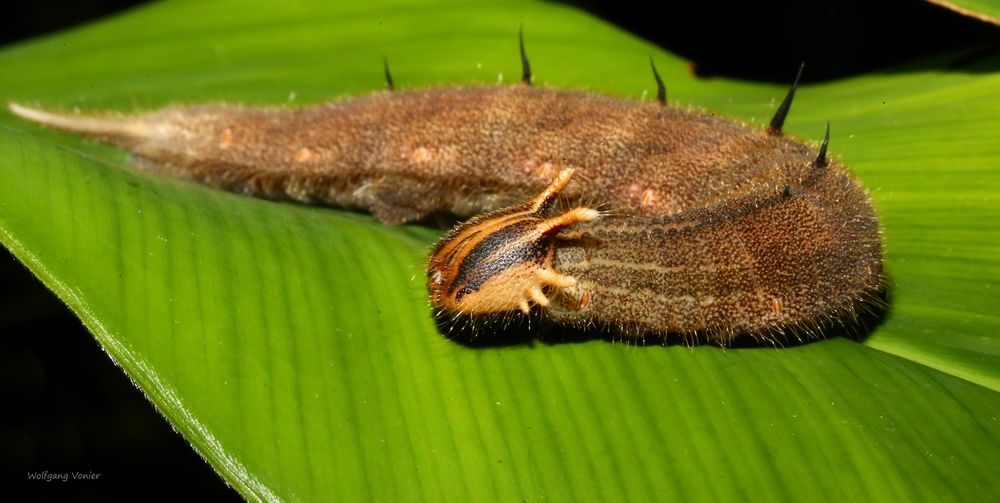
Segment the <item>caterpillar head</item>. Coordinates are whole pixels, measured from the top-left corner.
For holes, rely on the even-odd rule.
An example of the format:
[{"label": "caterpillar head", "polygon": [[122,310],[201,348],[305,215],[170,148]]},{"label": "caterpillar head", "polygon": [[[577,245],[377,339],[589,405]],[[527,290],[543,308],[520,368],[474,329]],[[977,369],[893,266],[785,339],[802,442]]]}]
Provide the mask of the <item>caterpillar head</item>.
[{"label": "caterpillar head", "polygon": [[468,314],[496,313],[517,310],[528,314],[531,301],[544,307],[549,304],[545,289],[570,287],[576,284],[576,279],[554,271],[551,264],[555,237],[559,230],[575,223],[595,220],[600,214],[592,208],[576,208],[553,217],[542,216],[574,173],[573,169],[565,169],[558,174],[548,188],[531,201],[472,219],[456,228],[436,245],[428,264],[428,287],[433,307],[450,312]]}]

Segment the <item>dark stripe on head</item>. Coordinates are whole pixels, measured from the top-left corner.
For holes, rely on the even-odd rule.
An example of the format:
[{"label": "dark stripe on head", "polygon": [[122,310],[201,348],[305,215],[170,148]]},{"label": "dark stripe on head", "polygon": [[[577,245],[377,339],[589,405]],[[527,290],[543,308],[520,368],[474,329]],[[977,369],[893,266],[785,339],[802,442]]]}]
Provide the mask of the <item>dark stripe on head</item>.
[{"label": "dark stripe on head", "polygon": [[527,240],[522,238],[535,229],[537,221],[533,219],[517,221],[492,233],[472,248],[462,260],[452,283],[452,291],[470,289],[466,294],[476,291],[487,281],[515,265],[527,261],[537,261],[543,259],[548,245],[547,241]]}]

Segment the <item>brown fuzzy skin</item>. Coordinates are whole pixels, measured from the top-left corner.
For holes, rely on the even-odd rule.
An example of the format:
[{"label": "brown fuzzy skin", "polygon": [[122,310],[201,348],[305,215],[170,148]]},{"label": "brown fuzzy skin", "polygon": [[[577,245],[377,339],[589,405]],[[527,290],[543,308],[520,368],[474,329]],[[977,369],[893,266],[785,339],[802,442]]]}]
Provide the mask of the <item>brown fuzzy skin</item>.
[{"label": "brown fuzzy skin", "polygon": [[[552,268],[577,279],[577,286],[563,291],[549,307],[548,315],[557,322],[585,326],[595,324],[615,327],[631,336],[668,330],[728,346],[740,334],[779,342],[783,336],[810,334],[812,329],[839,317],[853,317],[861,304],[874,302],[882,281],[881,250],[878,225],[866,196],[843,170],[819,168],[822,174],[813,185],[790,185],[787,192],[783,189],[765,190],[710,207],[661,218],[608,219],[577,227],[578,237],[560,243]],[[584,291],[589,301],[580,307]]]},{"label": "brown fuzzy skin", "polygon": [[596,222],[574,226],[581,238],[557,244],[554,269],[576,277],[580,284],[559,294],[546,313],[557,322],[579,325],[597,324],[623,328],[630,336],[653,332],[681,332],[725,344],[736,334],[780,333],[784,328],[813,325],[854,310],[881,287],[881,250],[877,220],[865,192],[838,162],[815,168],[816,150],[797,141],[693,111],[587,93],[517,86],[466,87],[387,93],[296,109],[265,109],[226,105],[182,106],[130,117],[91,118],[53,115],[12,105],[12,110],[29,119],[105,139],[129,149],[144,167],[242,193],[367,210],[386,223],[413,221],[434,212],[472,215],[532,199],[564,166],[577,168],[577,176],[559,196],[568,205],[599,204],[609,215]]}]

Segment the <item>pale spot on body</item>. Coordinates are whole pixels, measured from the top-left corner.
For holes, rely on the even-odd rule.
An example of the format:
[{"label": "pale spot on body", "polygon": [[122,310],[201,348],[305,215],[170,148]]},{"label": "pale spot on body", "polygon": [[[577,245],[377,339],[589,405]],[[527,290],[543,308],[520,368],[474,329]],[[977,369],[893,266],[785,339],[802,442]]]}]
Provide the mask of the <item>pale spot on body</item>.
[{"label": "pale spot on body", "polygon": [[222,133],[219,143],[219,147],[222,149],[228,149],[232,144],[232,138],[233,134],[231,128],[226,128]]},{"label": "pale spot on body", "polygon": [[628,196],[632,199],[639,199],[644,188],[637,184],[633,183],[628,186],[627,192]]},{"label": "pale spot on body", "polygon": [[534,159],[530,159],[523,164],[523,171],[540,179],[549,180],[555,177],[557,170],[555,166],[550,162],[546,162],[540,163]]},{"label": "pale spot on body", "polygon": [[657,194],[653,189],[647,189],[643,191],[640,197],[640,205],[644,207],[650,207],[656,204],[659,198]]},{"label": "pale spot on body", "polygon": [[649,208],[658,205],[660,201],[660,197],[659,193],[651,188],[636,184],[629,184],[627,191],[628,197],[633,200],[637,201],[638,205],[645,208]]},{"label": "pale spot on body", "polygon": [[419,147],[414,149],[410,155],[410,160],[417,163],[422,163],[430,161],[434,157],[433,152],[429,149],[425,147]]},{"label": "pale spot on body", "polygon": [[295,153],[295,160],[298,162],[305,162],[315,159],[316,155],[311,149],[307,147],[303,147]]},{"label": "pale spot on body", "polygon": [[556,174],[556,169],[551,162],[544,162],[538,169],[538,175],[540,178],[547,179],[553,178]]}]

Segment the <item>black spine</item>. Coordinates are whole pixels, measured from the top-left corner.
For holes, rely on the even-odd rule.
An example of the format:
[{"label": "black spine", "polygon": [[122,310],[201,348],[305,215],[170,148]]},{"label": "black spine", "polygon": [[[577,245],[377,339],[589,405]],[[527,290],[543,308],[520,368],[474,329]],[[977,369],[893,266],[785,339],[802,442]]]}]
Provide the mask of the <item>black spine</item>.
[{"label": "black spine", "polygon": [[523,36],[523,26],[519,31],[519,47],[522,69],[522,82],[527,85],[530,86],[532,82],[532,76],[529,61],[526,54]]},{"label": "black spine", "polygon": [[666,105],[666,89],[664,84],[656,68],[652,57],[650,55],[650,64],[653,74],[655,80],[657,85],[657,101],[662,105]]},{"label": "black spine", "polygon": [[821,168],[826,167],[828,162],[826,156],[830,136],[830,132],[829,121],[826,125],[825,135],[820,148],[818,155],[813,164],[816,167]]},{"label": "black spine", "polygon": [[801,63],[796,77],[791,87],[783,101],[778,108],[767,130],[768,134],[776,136],[780,136],[782,132],[782,128],[787,115],[789,111],[804,68],[804,62]]},{"label": "black spine", "polygon": [[383,57],[384,74],[386,83],[386,89],[389,91],[394,91],[395,89],[394,82],[390,70],[387,59],[386,57]]}]

